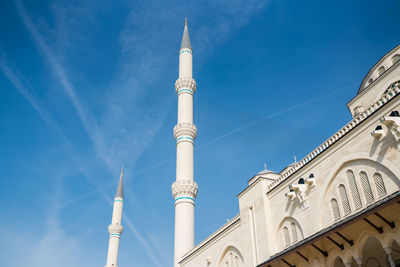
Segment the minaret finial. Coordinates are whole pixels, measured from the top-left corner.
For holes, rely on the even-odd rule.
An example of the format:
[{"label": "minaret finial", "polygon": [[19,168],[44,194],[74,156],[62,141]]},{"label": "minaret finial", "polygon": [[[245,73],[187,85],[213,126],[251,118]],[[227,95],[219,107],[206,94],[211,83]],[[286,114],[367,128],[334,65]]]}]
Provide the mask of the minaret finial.
[{"label": "minaret finial", "polygon": [[188,24],[188,18],[185,18],[185,26],[189,25]]},{"label": "minaret finial", "polygon": [[264,170],[266,171],[267,170],[267,166],[265,162],[264,164]]},{"label": "minaret finial", "polygon": [[297,161],[296,156],[294,156],[294,162],[296,165]]}]

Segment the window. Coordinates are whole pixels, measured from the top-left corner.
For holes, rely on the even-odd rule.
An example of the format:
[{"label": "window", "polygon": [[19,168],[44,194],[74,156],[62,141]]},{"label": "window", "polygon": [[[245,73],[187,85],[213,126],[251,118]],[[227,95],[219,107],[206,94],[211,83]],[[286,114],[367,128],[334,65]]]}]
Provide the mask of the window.
[{"label": "window", "polygon": [[382,66],[378,69],[378,74],[379,76],[383,74],[385,72],[385,68],[386,67]]},{"label": "window", "polygon": [[291,222],[290,227],[291,228],[292,240],[293,242],[297,242],[298,240],[297,231],[296,226],[294,222]]},{"label": "window", "polygon": [[366,203],[368,204],[374,201],[374,198],[366,172],[362,171],[360,173],[360,177],[361,183],[365,197]]},{"label": "window", "polygon": [[362,207],[361,199],[359,193],[358,187],[356,181],[354,173],[351,169],[346,172],[347,176],[347,180],[350,188],[350,192],[352,197],[354,207],[356,210]]},{"label": "window", "polygon": [[285,247],[289,246],[290,244],[290,239],[289,232],[287,227],[284,227],[283,230],[284,235]]},{"label": "window", "polygon": [[392,64],[394,64],[398,61],[400,60],[400,55],[398,54],[397,54],[393,56],[392,59]]},{"label": "window", "polygon": [[386,195],[387,194],[385,186],[383,180],[382,175],[378,173],[375,173],[373,177],[377,192],[378,196],[378,197],[382,197]]},{"label": "window", "polygon": [[341,184],[340,186],[339,184],[339,193],[341,200],[344,213],[345,216],[350,214],[351,212],[351,210],[347,194],[345,186]]},{"label": "window", "polygon": [[337,200],[334,198],[332,199],[331,200],[331,207],[334,219],[334,221],[338,221],[341,217],[339,208]]},{"label": "window", "polygon": [[[393,83],[384,91],[384,95],[385,94],[391,89],[395,89],[397,87],[399,90],[400,88],[400,81],[397,81]],[[392,95],[391,93],[390,95]]]},{"label": "window", "polygon": [[372,84],[374,80],[372,79],[374,78],[370,78],[368,81],[367,85],[368,85]]}]

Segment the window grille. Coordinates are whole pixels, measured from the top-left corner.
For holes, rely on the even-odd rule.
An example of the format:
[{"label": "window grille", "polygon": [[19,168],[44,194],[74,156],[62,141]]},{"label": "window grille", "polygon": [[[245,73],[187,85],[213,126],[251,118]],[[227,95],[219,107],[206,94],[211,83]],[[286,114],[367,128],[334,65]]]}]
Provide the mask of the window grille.
[{"label": "window grille", "polygon": [[364,192],[366,203],[368,204],[374,201],[374,198],[366,172],[362,171],[360,173],[360,178],[362,187]]},{"label": "window grille", "polygon": [[298,240],[297,231],[296,226],[294,222],[291,222],[290,227],[291,227],[292,239],[293,242],[297,242]]},{"label": "window grille", "polygon": [[333,198],[332,200],[331,198],[331,206],[334,219],[334,221],[336,221],[340,219],[341,217],[339,208],[337,200]]},{"label": "window grille", "polygon": [[284,235],[285,247],[289,246],[290,244],[290,240],[288,228],[285,226],[283,229]]},{"label": "window grille", "polygon": [[346,171],[348,182],[350,188],[350,192],[352,197],[353,203],[356,210],[362,207],[361,199],[355,177],[354,172],[350,170]]},{"label": "window grille", "polygon": [[340,186],[339,184],[339,193],[341,200],[344,213],[345,216],[350,214],[351,212],[351,210],[347,194],[345,186],[341,184]]},{"label": "window grille", "polygon": [[373,177],[374,179],[375,184],[378,195],[378,197],[382,197],[386,195],[387,193],[383,180],[382,175],[378,173],[375,173]]}]

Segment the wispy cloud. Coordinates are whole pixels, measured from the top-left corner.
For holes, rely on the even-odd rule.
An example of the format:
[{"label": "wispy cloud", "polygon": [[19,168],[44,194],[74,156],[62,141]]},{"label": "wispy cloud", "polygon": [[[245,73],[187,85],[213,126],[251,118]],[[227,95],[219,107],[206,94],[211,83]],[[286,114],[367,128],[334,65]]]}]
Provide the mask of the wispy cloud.
[{"label": "wispy cloud", "polygon": [[[67,137],[62,132],[58,126],[46,110],[34,96],[34,91],[26,80],[24,80],[17,70],[7,61],[6,54],[0,50],[0,68],[5,75],[13,85],[30,104],[43,120],[51,132],[57,139],[85,177],[94,184],[97,190],[110,206],[112,206],[112,200],[104,191],[105,187],[102,185],[95,179],[90,176],[87,171],[79,162],[79,155]],[[163,266],[154,255],[154,252],[147,241],[137,229],[126,214],[124,216],[124,220],[127,224],[128,227],[145,249],[149,256],[153,261],[156,266]],[[59,231],[56,230],[49,236],[49,240],[43,241],[43,245],[46,249],[46,241],[51,243],[51,239],[58,235],[64,235],[63,231]],[[60,208],[72,202],[70,200],[64,203],[58,203],[57,207]],[[79,196],[78,199],[85,196]]]},{"label": "wispy cloud", "polygon": [[41,52],[42,52],[44,58],[47,62],[51,70],[61,85],[61,87],[74,107],[79,117],[97,152],[107,165],[107,166],[111,168],[112,164],[111,160],[105,152],[104,143],[95,119],[91,113],[81,102],[77,95],[73,86],[68,77],[67,72],[59,62],[53,52],[47,44],[42,36],[38,31],[24,7],[21,1],[15,0],[15,4],[25,26]]}]

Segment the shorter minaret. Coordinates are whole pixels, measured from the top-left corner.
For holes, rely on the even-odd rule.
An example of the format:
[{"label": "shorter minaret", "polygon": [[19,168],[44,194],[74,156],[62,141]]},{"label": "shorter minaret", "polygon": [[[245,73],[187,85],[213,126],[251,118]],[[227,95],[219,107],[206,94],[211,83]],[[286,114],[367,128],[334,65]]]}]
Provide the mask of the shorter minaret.
[{"label": "shorter minaret", "polygon": [[117,267],[119,244],[121,235],[123,231],[123,227],[121,224],[123,205],[123,168],[121,168],[121,173],[119,182],[116,194],[114,200],[113,210],[112,221],[108,228],[109,236],[109,246],[108,250],[107,263],[105,267]]}]

